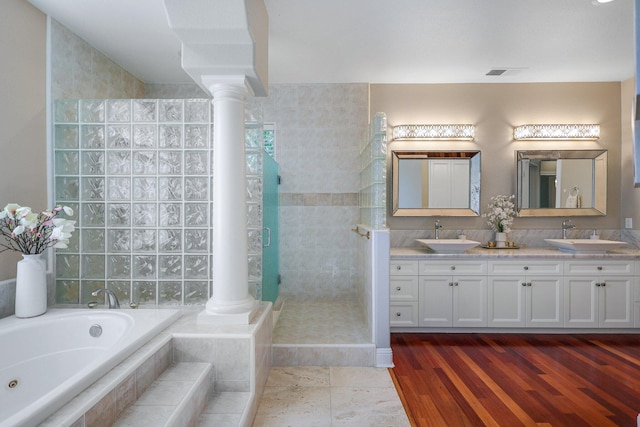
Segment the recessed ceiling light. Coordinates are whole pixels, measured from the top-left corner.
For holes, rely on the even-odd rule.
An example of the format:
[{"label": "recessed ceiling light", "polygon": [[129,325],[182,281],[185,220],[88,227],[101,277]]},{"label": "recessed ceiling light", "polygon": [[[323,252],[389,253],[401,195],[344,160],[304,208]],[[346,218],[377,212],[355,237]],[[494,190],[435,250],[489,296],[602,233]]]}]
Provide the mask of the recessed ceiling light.
[{"label": "recessed ceiling light", "polygon": [[596,5],[600,4],[604,4],[609,3],[615,1],[613,0],[593,0],[592,3],[592,4]]}]

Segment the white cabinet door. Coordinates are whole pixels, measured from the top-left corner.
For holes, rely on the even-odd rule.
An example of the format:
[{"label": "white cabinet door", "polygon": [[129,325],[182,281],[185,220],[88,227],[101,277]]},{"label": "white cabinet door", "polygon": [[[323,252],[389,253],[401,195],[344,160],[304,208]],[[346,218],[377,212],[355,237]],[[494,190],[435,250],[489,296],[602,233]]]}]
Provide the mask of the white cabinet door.
[{"label": "white cabinet door", "polygon": [[634,323],[633,310],[633,288],[634,278],[611,276],[609,277],[591,279],[574,277],[565,278],[565,327],[587,327],[620,328],[633,327]]},{"label": "white cabinet door", "polygon": [[563,283],[560,278],[544,277],[527,277],[526,280],[526,324],[530,327],[564,327],[563,310],[563,291],[562,287]]},{"label": "white cabinet door", "polygon": [[609,277],[600,281],[599,291],[599,326],[606,328],[618,328],[633,327],[633,282],[633,278],[629,277]]},{"label": "white cabinet door", "polygon": [[525,300],[526,288],[522,276],[490,276],[488,280],[488,327],[524,327],[526,322],[525,313]]},{"label": "white cabinet door", "polygon": [[453,276],[453,326],[458,327],[487,327],[487,281],[485,277],[478,278],[469,276]]},{"label": "white cabinet door", "polygon": [[487,299],[487,284],[485,276],[479,278],[468,276],[431,276],[420,278],[420,326],[431,327],[451,326],[460,327],[483,327],[487,325],[486,307]]},{"label": "white cabinet door", "polygon": [[596,287],[597,280],[593,280],[587,277],[565,277],[564,282],[564,326],[571,328],[594,328],[598,327],[598,293],[599,287]]},{"label": "white cabinet door", "polygon": [[449,327],[453,324],[452,309],[453,294],[452,290],[453,286],[453,281],[452,276],[436,276],[422,277],[421,275],[419,293],[420,297],[419,312],[419,325],[426,327],[441,327],[445,326]]}]

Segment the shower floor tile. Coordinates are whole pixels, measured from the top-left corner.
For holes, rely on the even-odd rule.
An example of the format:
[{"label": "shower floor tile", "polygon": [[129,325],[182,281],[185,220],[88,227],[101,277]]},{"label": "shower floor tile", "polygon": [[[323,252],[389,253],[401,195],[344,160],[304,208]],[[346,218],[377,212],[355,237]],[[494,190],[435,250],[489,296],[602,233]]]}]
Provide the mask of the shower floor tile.
[{"label": "shower floor tile", "polygon": [[365,322],[361,309],[351,302],[313,302],[285,301],[274,330],[273,344],[366,344],[372,342],[371,335]]}]

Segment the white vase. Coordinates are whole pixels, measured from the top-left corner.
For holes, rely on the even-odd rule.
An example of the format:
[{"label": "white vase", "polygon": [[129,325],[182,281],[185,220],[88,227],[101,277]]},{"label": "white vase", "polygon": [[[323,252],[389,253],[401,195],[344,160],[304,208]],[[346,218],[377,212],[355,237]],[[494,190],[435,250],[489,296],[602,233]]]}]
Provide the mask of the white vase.
[{"label": "white vase", "polygon": [[16,288],[15,309],[15,316],[19,318],[26,318],[38,316],[44,314],[47,309],[47,291],[46,268],[45,261],[40,254],[34,255],[23,254],[23,259],[17,263]]},{"label": "white vase", "polygon": [[501,232],[496,232],[495,237],[496,243],[496,247],[498,248],[502,248],[506,247],[507,235],[507,233]]}]

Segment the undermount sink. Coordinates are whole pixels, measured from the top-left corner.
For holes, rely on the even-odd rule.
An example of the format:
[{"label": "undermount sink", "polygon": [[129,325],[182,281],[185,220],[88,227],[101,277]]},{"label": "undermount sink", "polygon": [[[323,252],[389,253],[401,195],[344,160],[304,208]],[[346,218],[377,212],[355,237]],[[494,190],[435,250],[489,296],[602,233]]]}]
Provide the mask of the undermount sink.
[{"label": "undermount sink", "polygon": [[428,247],[436,252],[445,253],[461,253],[476,246],[480,245],[480,242],[463,239],[416,239],[416,241]]},{"label": "undermount sink", "polygon": [[626,245],[626,242],[608,240],[592,239],[545,239],[546,242],[557,247],[560,251],[576,253],[605,253],[606,251],[616,249]]}]

